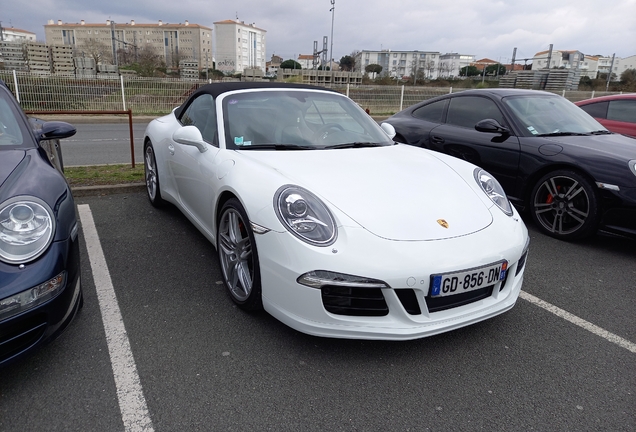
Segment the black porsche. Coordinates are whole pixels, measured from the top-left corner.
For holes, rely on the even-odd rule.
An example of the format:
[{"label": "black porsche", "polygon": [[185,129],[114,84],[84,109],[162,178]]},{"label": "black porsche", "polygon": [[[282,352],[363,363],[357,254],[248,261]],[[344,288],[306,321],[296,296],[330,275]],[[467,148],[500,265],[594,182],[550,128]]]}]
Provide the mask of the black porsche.
[{"label": "black porsche", "polygon": [[580,239],[591,235],[600,229],[636,238],[636,139],[610,132],[585,112],[561,96],[549,92],[513,89],[479,89],[468,90],[431,99],[408,108],[385,120],[395,128],[395,141],[446,153],[479,165],[497,177],[511,201],[520,209],[528,209],[540,230],[549,235],[566,240]]},{"label": "black porsche", "polygon": [[72,193],[62,173],[55,167],[44,147],[52,141],[71,136],[75,133],[75,127],[63,122],[30,122],[5,84],[0,80],[0,366],[5,365],[56,337],[71,321],[83,302],[80,278],[80,267],[78,225]]}]

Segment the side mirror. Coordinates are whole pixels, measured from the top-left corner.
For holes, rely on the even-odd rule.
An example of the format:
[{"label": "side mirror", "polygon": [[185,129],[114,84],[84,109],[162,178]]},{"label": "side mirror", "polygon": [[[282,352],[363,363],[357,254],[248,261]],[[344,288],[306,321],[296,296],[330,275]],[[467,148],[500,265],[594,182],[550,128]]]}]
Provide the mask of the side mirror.
[{"label": "side mirror", "polygon": [[387,123],[383,123],[382,122],[381,127],[386,134],[392,139],[396,136],[396,132],[394,127],[391,124]]},{"label": "side mirror", "polygon": [[504,135],[510,135],[510,130],[500,124],[497,120],[491,119],[485,119],[480,121],[475,125],[475,129],[480,132],[497,133]]},{"label": "side mirror", "polygon": [[201,153],[203,153],[208,150],[208,145],[203,139],[200,130],[194,126],[189,125],[180,128],[173,133],[172,139],[176,142],[180,144],[192,146],[196,147]]},{"label": "side mirror", "polygon": [[42,124],[41,128],[38,132],[40,140],[50,140],[67,138],[73,136],[76,132],[76,128],[70,124],[65,122],[57,121],[47,121]]}]

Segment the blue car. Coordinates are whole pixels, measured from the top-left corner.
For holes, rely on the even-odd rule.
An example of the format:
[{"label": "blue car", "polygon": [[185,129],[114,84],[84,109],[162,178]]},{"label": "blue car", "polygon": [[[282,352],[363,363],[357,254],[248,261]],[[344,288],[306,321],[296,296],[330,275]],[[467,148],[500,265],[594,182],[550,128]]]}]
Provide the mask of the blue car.
[{"label": "blue car", "polygon": [[83,302],[80,277],[79,229],[72,192],[62,172],[60,154],[49,150],[57,148],[58,140],[75,135],[75,127],[63,122],[30,122],[5,84],[0,80],[0,367],[52,340],[62,332],[73,319]]}]

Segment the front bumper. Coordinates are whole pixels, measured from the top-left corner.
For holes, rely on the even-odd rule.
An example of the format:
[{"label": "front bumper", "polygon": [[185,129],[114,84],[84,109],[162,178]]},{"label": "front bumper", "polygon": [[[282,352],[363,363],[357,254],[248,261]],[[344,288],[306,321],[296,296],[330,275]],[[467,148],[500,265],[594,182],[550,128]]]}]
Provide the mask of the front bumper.
[{"label": "front bumper", "polygon": [[50,279],[66,270],[65,285],[56,296],[42,304],[6,319],[0,322],[0,366],[8,363],[52,340],[60,334],[72,320],[79,308],[81,297],[79,237],[75,238],[52,243],[48,251],[35,261],[27,264],[22,270],[18,266],[0,263],[0,280],[9,281],[0,288],[1,298],[6,298],[36,286],[41,283]]},{"label": "front bumper", "polygon": [[[466,236],[436,241],[404,242],[389,241],[373,235],[361,228],[340,229],[337,243],[327,248],[312,247],[299,241],[289,234],[272,232],[256,236],[260,262],[263,304],[266,311],[284,323],[302,332],[320,336],[344,338],[402,340],[421,338],[462,327],[493,317],[512,308],[521,290],[525,260],[524,254],[528,239],[527,229],[516,213],[512,219],[501,214],[492,225],[479,232]],[[375,299],[386,305],[387,311],[380,316],[356,315],[329,312],[325,305],[324,291],[297,283],[297,277],[311,270],[324,270],[384,281],[389,287],[376,291],[383,297]],[[508,260],[508,275],[504,281],[497,283],[480,296],[451,308],[432,308],[427,300],[431,275],[464,270],[487,265],[502,260]]]}]

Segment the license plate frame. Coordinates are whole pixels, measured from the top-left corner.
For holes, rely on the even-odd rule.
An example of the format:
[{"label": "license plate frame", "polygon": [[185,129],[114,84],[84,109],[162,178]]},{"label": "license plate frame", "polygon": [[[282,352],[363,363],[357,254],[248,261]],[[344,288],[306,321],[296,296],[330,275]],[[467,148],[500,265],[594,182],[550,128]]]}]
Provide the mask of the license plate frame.
[{"label": "license plate frame", "polygon": [[462,270],[431,275],[431,281],[429,295],[432,298],[436,298],[455,295],[480,289],[493,285],[505,279],[508,269],[508,260],[502,260],[494,263],[469,269]]}]

